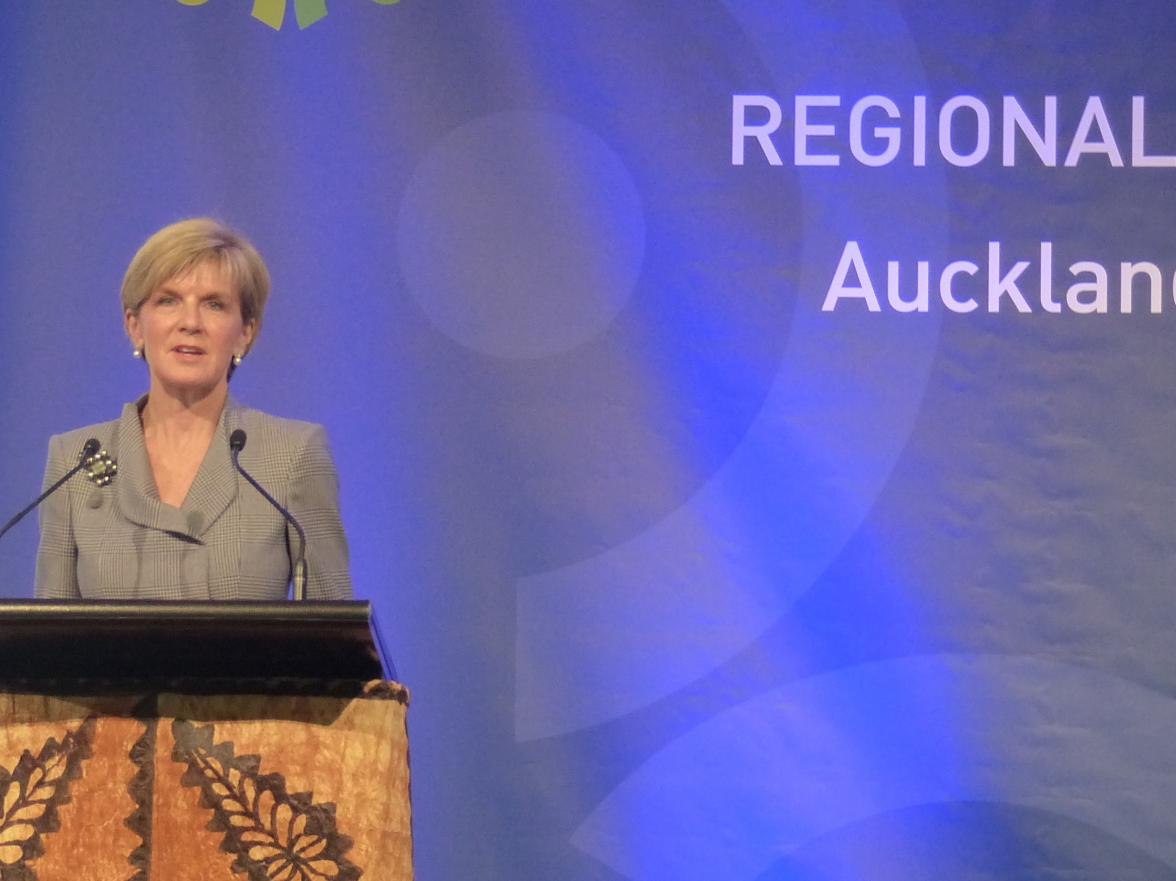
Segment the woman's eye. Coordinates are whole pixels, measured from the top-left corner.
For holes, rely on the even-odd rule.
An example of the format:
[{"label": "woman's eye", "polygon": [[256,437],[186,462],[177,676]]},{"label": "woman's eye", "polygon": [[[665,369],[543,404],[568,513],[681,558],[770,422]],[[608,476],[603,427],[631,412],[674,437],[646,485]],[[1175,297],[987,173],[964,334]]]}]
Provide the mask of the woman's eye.
[{"label": "woman's eye", "polygon": [[209,300],[208,303],[209,307],[215,311],[223,311],[225,307],[222,301],[216,300]]}]

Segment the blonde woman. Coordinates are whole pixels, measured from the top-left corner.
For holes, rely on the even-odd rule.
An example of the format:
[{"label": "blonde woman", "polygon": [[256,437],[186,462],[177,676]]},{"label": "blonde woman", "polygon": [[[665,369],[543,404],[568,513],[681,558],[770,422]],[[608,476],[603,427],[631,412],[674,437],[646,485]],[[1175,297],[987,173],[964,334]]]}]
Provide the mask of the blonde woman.
[{"label": "blonde woman", "polygon": [[269,291],[269,276],[262,258],[245,239],[213,220],[201,218],[175,223],[153,234],[133,257],[121,287],[123,318],[134,356],[144,361],[149,375],[146,395],[125,406],[119,419],[51,437],[45,485],[72,468],[88,438],[97,438],[106,456],[72,479],[43,505],[34,592],[40,598],[207,599],[275,600],[286,597],[299,541],[282,516],[233,468],[228,439],[241,429],[248,440],[239,457],[243,467],[300,521],[306,532],[307,596],[312,599],[346,599],[351,595],[347,550],[338,509],[337,476],[321,426],[278,418],[241,406],[228,393],[228,381],[257,340]]}]

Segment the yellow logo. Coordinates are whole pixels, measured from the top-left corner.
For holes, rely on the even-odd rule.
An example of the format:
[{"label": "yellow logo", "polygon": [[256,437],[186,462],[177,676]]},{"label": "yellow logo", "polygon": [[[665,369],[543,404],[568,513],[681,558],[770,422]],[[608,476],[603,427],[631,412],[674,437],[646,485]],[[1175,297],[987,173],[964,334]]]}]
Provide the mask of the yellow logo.
[{"label": "yellow logo", "polygon": [[[251,16],[276,30],[280,30],[284,22],[288,4],[287,0],[254,0]],[[326,0],[292,0],[295,16],[299,29],[305,29],[328,15]],[[177,0],[182,4],[188,6],[204,5],[209,0]],[[370,0],[381,5],[393,5],[400,0]]]}]

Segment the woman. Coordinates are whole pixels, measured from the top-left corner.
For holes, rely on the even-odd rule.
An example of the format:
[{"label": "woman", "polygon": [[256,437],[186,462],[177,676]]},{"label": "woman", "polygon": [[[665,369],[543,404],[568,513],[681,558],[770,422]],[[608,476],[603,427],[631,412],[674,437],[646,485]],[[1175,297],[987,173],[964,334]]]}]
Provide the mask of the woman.
[{"label": "woman", "polygon": [[76,475],[43,505],[34,592],[41,598],[214,599],[276,600],[286,597],[299,539],[277,511],[234,471],[228,440],[237,428],[247,433],[240,464],[299,520],[307,535],[307,596],[312,599],[345,599],[351,595],[346,545],[338,510],[336,473],[321,426],[278,418],[238,405],[228,394],[228,379],[256,341],[269,291],[269,276],[262,259],[247,241],[213,220],[192,218],[166,227],[150,237],[133,258],[124,278],[121,295],[125,328],[136,357],[145,361],[149,376],[148,394],[124,407],[121,418],[52,437],[45,479],[47,485],[75,465],[87,438],[97,438],[110,461]]}]

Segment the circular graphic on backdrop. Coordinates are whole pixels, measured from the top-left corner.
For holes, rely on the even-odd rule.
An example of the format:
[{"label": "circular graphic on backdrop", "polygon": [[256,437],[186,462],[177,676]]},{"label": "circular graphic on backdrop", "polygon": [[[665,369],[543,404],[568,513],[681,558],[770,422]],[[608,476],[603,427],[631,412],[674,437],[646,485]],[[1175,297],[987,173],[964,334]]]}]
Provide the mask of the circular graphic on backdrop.
[{"label": "circular graphic on backdrop", "polygon": [[[726,45],[745,46],[746,38],[711,2],[691,0],[671,22],[650,10],[617,3],[577,19],[576,53],[558,50],[562,82],[579,84],[531,100],[540,105],[486,114],[486,107],[512,107],[523,100],[494,79],[481,58],[454,72],[482,87],[436,118],[394,211],[396,267],[413,311],[437,331],[413,342],[429,354],[414,382],[419,435],[430,438],[429,460],[420,477],[430,487],[452,486],[454,473],[464,475],[460,497],[438,495],[437,519],[493,545],[469,549],[472,557],[502,559],[514,574],[538,573],[592,556],[640,534],[691,498],[738,445],[769,393],[793,320],[801,232],[794,170],[759,164],[730,169],[730,95],[726,79],[713,77],[709,60]],[[769,78],[748,52],[745,73],[739,80],[767,90]],[[631,69],[650,58],[659,59],[656,75]]]},{"label": "circular graphic on backdrop", "polygon": [[640,196],[625,165],[608,145],[586,127],[555,113],[505,112],[482,117],[465,124],[436,144],[414,173],[397,220],[399,257],[410,292],[435,327],[453,340],[478,352],[505,358],[541,358],[571,349],[597,336],[624,306],[640,273],[645,246],[645,225]]}]

